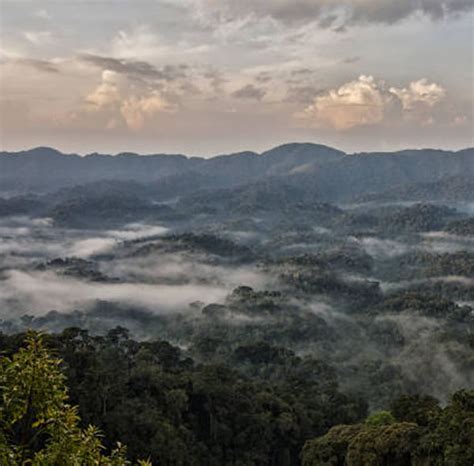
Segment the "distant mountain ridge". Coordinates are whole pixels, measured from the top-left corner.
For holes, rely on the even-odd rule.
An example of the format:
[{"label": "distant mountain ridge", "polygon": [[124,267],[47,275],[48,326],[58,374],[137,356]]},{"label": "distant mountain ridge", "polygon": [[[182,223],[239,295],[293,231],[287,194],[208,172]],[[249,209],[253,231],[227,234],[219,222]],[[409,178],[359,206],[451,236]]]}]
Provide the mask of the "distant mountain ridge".
[{"label": "distant mountain ridge", "polygon": [[458,151],[447,151],[430,149],[410,150],[386,153],[381,152],[349,154],[327,146],[309,143],[291,143],[279,146],[260,154],[248,151],[209,158],[190,157],[180,154],[154,154],[143,156],[133,153],[124,153],[112,155],[94,153],[83,156],[72,154],[67,155],[48,147],[40,147],[20,152],[0,152],[0,194],[34,192],[45,193],[72,186],[104,180],[123,181],[159,185],[172,185],[179,195],[181,188],[189,191],[189,182],[197,189],[215,189],[236,187],[271,178],[277,185],[279,179],[286,184],[317,194],[318,198],[332,200],[346,200],[369,194],[385,191],[392,186],[435,183],[448,178],[474,178],[474,147]]}]

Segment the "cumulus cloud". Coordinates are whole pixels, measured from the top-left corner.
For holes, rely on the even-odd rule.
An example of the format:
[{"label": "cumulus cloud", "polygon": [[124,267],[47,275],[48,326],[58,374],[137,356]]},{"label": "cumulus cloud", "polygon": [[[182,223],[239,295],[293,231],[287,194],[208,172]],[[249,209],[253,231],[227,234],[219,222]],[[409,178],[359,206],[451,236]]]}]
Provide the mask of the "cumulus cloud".
[{"label": "cumulus cloud", "polygon": [[340,130],[349,129],[356,126],[377,124],[383,120],[385,106],[389,103],[390,97],[386,95],[372,76],[361,75],[357,80],[347,83],[336,89],[332,89],[317,96],[312,104],[307,107],[304,111],[303,117],[310,119],[313,125],[317,127],[332,127]]},{"label": "cumulus cloud", "polygon": [[429,83],[427,79],[425,78],[410,83],[407,87],[400,89],[393,87],[390,88],[390,92],[396,95],[400,100],[404,110],[412,110],[419,104],[425,105],[432,107],[439,102],[445,97],[446,93],[445,89],[436,83]]},{"label": "cumulus cloud", "polygon": [[97,112],[106,112],[108,116],[107,128],[112,128],[116,126],[118,117],[129,128],[133,130],[140,130],[145,124],[148,119],[161,112],[169,112],[174,110],[174,105],[166,99],[160,89],[151,88],[148,86],[138,86],[132,82],[125,76],[115,71],[106,69],[102,73],[101,82],[86,98],[89,110]]},{"label": "cumulus cloud", "polygon": [[160,112],[165,112],[170,110],[168,103],[163,99],[157,91],[153,91],[150,95],[142,97],[131,96],[130,98],[123,101],[120,110],[120,112],[128,127],[133,130],[139,130],[144,126],[146,118]]},{"label": "cumulus cloud", "polygon": [[415,118],[422,124],[432,120],[430,110],[446,97],[446,90],[438,84],[429,82],[426,78],[409,83],[407,87],[401,88],[391,87],[387,90],[385,82],[376,80],[373,76],[360,75],[358,79],[344,84],[338,88],[328,90],[319,94],[309,106],[298,116],[308,120],[313,127],[328,127],[340,130],[346,130],[357,126],[374,125],[381,123],[388,117],[393,118],[398,115],[410,114],[410,118]]},{"label": "cumulus cloud", "polygon": [[87,96],[86,101],[96,107],[100,108],[115,104],[116,103],[121,100],[120,95],[120,87],[121,83],[118,75],[115,71],[109,70],[105,70],[102,72],[101,83]]}]

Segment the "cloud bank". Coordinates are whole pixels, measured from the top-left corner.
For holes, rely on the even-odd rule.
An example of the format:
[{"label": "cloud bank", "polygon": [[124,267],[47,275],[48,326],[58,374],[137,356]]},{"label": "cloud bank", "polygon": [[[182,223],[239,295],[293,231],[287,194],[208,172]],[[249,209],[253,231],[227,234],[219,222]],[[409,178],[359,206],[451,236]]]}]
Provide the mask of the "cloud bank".
[{"label": "cloud bank", "polygon": [[469,10],[473,8],[472,2],[468,0],[318,0],[274,0],[270,2],[265,0],[241,0],[237,2],[233,0],[191,0],[191,3],[204,18],[222,22],[228,22],[242,17],[253,16],[258,18],[269,17],[286,24],[303,23],[317,20],[322,27],[376,23],[392,24],[407,18],[415,14],[421,14],[433,20],[440,20]]},{"label": "cloud bank", "polygon": [[373,76],[360,75],[356,80],[344,84],[339,87],[322,92],[298,116],[309,121],[315,127],[329,127],[339,130],[346,130],[358,126],[381,124],[386,118],[394,122],[407,116],[416,120],[421,124],[433,121],[432,109],[445,99],[446,91],[441,85],[429,82],[424,78],[409,83],[407,87],[401,88],[391,87],[387,89],[385,82],[376,80]]}]

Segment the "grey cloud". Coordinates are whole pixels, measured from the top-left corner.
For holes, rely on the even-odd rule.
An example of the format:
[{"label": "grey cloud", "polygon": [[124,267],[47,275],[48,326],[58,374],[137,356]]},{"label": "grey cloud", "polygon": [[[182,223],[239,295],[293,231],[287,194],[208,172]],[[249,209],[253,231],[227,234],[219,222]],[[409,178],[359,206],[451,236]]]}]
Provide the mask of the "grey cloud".
[{"label": "grey cloud", "polygon": [[[319,21],[319,26],[324,29],[330,28],[332,26],[337,22],[339,18],[338,15],[334,14],[330,14],[326,16],[322,16]],[[341,27],[340,25],[339,28]]]},{"label": "grey cloud", "polygon": [[309,85],[307,86],[292,86],[288,88],[286,97],[284,101],[290,102],[301,103],[305,103],[313,101],[321,90]]},{"label": "grey cloud", "polygon": [[41,72],[54,73],[60,72],[56,65],[49,61],[45,60],[36,59],[30,58],[22,58],[20,59],[11,60],[10,62],[19,64],[31,67]]},{"label": "grey cloud", "polygon": [[143,61],[134,61],[90,54],[84,54],[79,56],[80,60],[102,69],[106,69],[137,78],[144,79],[172,81],[177,79],[184,78],[186,74],[187,65],[182,65],[174,66],[168,65],[159,69],[147,62]]},{"label": "grey cloud", "polygon": [[272,78],[268,72],[260,72],[255,78],[255,80],[259,83],[266,83],[272,80]]},{"label": "grey cloud", "polygon": [[344,25],[371,23],[378,23],[393,24],[414,14],[420,13],[434,20],[444,19],[453,15],[469,11],[473,8],[473,0],[331,0],[278,0],[271,2],[264,0],[242,0],[238,2],[231,0],[223,0],[219,2],[207,2],[203,0],[196,0],[197,4],[219,21],[230,21],[253,14],[259,17],[269,16],[283,23],[291,24],[318,21],[322,28],[336,27],[338,31],[344,31]]},{"label": "grey cloud", "polygon": [[291,72],[292,76],[304,76],[311,75],[313,72],[314,71],[309,68],[298,68],[300,69],[296,69]]},{"label": "grey cloud", "polygon": [[471,0],[399,0],[395,2],[387,0],[379,1],[374,0],[369,2],[357,2],[356,6],[350,10],[349,22],[356,23],[372,22],[392,24],[409,16],[416,13],[420,13],[434,20],[444,19],[456,14],[466,12],[472,9],[474,4]]},{"label": "grey cloud", "polygon": [[265,96],[266,92],[264,89],[255,86],[251,84],[248,84],[243,87],[239,89],[232,93],[233,97],[241,99],[250,99],[261,100]]},{"label": "grey cloud", "polygon": [[353,57],[348,57],[343,60],[342,61],[343,64],[351,64],[359,62],[361,58],[359,56],[355,56]]},{"label": "grey cloud", "polygon": [[210,81],[210,85],[215,93],[218,94],[222,93],[223,89],[222,90],[223,85],[227,83],[227,79],[223,77],[222,73],[221,72],[217,70],[212,69],[207,71],[204,74],[204,78],[208,79]]}]

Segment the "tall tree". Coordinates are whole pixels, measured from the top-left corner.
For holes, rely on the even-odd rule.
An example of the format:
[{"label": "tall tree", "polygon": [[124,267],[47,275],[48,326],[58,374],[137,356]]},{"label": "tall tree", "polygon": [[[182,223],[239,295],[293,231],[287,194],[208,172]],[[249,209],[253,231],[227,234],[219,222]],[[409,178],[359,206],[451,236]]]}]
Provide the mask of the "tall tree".
[{"label": "tall tree", "polygon": [[[76,407],[69,405],[65,378],[60,369],[61,360],[52,356],[45,347],[41,335],[29,333],[26,339],[26,346],[22,348],[10,358],[4,356],[0,363],[0,463],[4,465],[30,465],[34,466],[53,465],[86,465],[122,466],[130,464],[126,459],[125,448],[120,444],[108,455],[104,455],[100,432],[93,425],[81,430],[79,425],[80,421]],[[141,461],[140,465],[144,466],[149,463]]]}]

